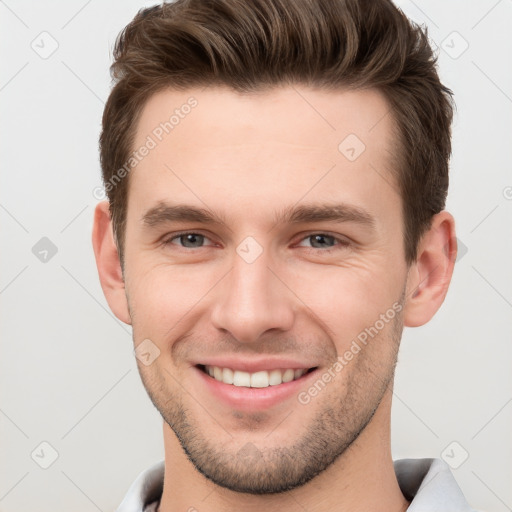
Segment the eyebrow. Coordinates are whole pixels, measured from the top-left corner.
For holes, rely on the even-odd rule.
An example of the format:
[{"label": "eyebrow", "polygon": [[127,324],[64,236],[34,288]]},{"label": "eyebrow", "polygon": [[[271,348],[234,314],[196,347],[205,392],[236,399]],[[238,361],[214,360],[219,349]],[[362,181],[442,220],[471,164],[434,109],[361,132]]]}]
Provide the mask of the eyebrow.
[{"label": "eyebrow", "polygon": [[375,219],[366,211],[359,207],[341,203],[335,204],[308,204],[288,207],[284,209],[274,217],[275,224],[284,224],[309,223],[326,221],[341,222],[353,222],[373,228],[375,225]]},{"label": "eyebrow", "polygon": [[142,217],[142,222],[149,227],[154,227],[163,224],[173,222],[196,222],[206,224],[225,224],[224,218],[214,213],[207,209],[186,205],[173,205],[161,202],[156,206],[149,209]]},{"label": "eyebrow", "polygon": [[[305,204],[287,207],[274,214],[274,225],[323,222],[327,221],[336,222],[354,222],[371,228],[375,228],[375,218],[361,207],[340,203],[336,204]],[[209,225],[226,224],[225,217],[221,214],[215,213],[208,209],[182,204],[173,205],[165,202],[161,202],[143,214],[142,223],[149,227],[153,227],[172,222],[196,222]]]}]

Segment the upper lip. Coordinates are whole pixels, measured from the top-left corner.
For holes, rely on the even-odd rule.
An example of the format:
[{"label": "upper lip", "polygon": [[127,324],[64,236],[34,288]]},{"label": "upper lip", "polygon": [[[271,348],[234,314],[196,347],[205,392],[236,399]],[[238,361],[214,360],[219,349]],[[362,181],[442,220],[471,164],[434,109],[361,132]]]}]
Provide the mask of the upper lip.
[{"label": "upper lip", "polygon": [[222,368],[229,368],[233,370],[238,370],[253,373],[260,371],[270,371],[276,369],[308,369],[316,367],[316,365],[297,360],[286,358],[277,358],[245,359],[229,357],[225,357],[223,358],[209,358],[197,362],[196,365],[215,366]]}]

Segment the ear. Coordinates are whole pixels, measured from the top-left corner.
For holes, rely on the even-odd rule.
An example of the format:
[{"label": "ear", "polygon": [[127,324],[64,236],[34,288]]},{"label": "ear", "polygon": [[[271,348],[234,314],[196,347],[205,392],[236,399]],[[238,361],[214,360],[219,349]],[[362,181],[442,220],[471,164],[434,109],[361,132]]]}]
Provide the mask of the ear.
[{"label": "ear", "polygon": [[124,279],[122,273],[118,252],[114,239],[108,201],[102,201],[95,207],[92,241],[99,277],[102,289],[110,308],[117,318],[126,323],[131,325],[131,320],[129,312],[125,289]]},{"label": "ear", "polygon": [[431,226],[421,239],[418,248],[417,260],[410,266],[407,279],[406,298],[404,312],[404,326],[415,327],[423,325],[431,319],[444,301],[452,276],[457,253],[457,240],[455,234],[455,223],[452,215],[446,211],[442,211],[433,217]]}]

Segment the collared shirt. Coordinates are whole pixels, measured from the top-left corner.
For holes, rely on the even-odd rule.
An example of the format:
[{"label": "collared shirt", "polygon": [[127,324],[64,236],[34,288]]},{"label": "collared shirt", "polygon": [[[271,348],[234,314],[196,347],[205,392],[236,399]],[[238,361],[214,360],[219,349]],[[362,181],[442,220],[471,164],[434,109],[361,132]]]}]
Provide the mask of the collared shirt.
[{"label": "collared shirt", "polygon": [[[407,500],[411,502],[407,512],[475,512],[468,504],[453,476],[449,467],[443,460],[439,459],[423,458],[425,459],[401,459],[394,461],[394,468],[398,483],[403,494]],[[125,497],[115,512],[156,512],[162,494],[164,477],[164,459],[142,472],[131,485]]]}]

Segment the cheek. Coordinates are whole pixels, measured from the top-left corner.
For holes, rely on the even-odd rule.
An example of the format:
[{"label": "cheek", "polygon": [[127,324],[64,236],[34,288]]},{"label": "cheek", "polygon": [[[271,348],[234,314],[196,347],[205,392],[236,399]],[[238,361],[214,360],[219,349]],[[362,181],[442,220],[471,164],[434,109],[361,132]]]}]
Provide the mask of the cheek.
[{"label": "cheek", "polygon": [[315,271],[310,270],[296,275],[290,283],[290,287],[307,307],[304,308],[305,314],[310,316],[314,315],[324,326],[328,334],[336,343],[338,349],[342,349],[367,328],[374,325],[381,315],[392,310],[388,316],[394,313],[393,305],[399,300],[401,291],[401,282],[399,276],[390,272],[384,272],[382,267],[376,266],[358,266],[354,265],[346,268],[321,266]]},{"label": "cheek", "polygon": [[187,267],[182,267],[160,264],[160,265],[134,266],[131,273],[133,277],[127,284],[127,291],[131,309],[134,313],[133,324],[134,333],[140,336],[149,337],[158,340],[169,340],[179,335],[183,328],[200,308],[201,301],[215,285],[222,273],[211,270]]}]

